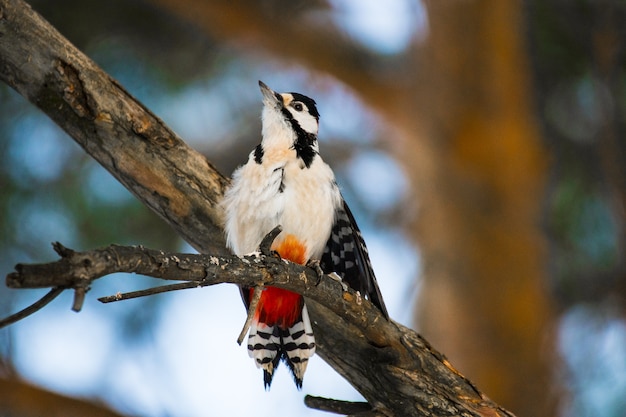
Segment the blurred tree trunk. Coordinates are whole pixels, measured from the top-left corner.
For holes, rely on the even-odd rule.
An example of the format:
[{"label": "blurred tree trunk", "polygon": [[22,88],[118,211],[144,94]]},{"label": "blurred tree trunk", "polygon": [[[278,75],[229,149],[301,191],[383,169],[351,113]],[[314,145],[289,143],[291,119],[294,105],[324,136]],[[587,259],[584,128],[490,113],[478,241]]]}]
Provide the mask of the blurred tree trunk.
[{"label": "blurred tree trunk", "polygon": [[452,362],[494,398],[520,416],[555,416],[555,399],[550,371],[554,359],[551,335],[553,318],[547,291],[546,243],[541,230],[541,214],[547,161],[532,109],[532,87],[524,34],[524,16],[520,2],[492,0],[488,1],[428,1],[430,36],[426,47],[417,54],[419,71],[413,104],[417,103],[417,116],[407,115],[407,127],[418,135],[406,145],[411,149],[402,153],[413,184],[420,184],[416,199],[419,213],[411,232],[420,245],[423,261],[423,283],[417,318],[421,332],[444,350]]}]

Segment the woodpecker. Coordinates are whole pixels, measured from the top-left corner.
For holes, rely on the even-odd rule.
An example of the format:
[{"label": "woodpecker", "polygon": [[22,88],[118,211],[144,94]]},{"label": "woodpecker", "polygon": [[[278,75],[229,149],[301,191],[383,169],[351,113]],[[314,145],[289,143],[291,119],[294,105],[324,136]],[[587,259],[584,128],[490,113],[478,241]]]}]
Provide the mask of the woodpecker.
[{"label": "woodpecker", "polygon": [[[314,100],[299,93],[276,93],[259,80],[263,100],[262,123],[262,141],[249,155],[247,162],[233,173],[231,188],[227,190],[222,204],[225,212],[225,230],[228,247],[237,255],[245,255],[257,250],[263,238],[279,224],[283,229],[271,246],[282,258],[303,265],[316,261],[325,274],[335,273],[350,287],[375,304],[387,319],[388,314],[375,278],[364,241],[351,212],[341,195],[332,170],[320,157],[317,137],[320,117]],[[268,286],[262,292],[253,319],[248,338],[248,352],[258,367],[264,369],[264,387],[269,390],[275,370],[282,358],[293,375],[296,386],[300,390],[308,361],[315,351],[315,341],[306,305],[301,295],[279,288]],[[249,307],[253,289],[242,288],[244,303]]]}]

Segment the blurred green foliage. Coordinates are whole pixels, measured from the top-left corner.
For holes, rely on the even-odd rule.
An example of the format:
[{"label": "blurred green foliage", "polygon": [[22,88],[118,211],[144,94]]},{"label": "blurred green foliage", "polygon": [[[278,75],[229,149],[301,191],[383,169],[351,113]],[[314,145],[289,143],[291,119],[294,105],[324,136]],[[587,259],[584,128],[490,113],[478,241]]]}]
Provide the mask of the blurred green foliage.
[{"label": "blurred green foliage", "polygon": [[[538,112],[551,158],[551,177],[548,197],[546,226],[549,233],[555,269],[553,287],[564,309],[580,301],[602,303],[609,295],[601,291],[615,291],[615,280],[625,280],[626,270],[625,256],[626,150],[626,46],[626,1],[537,1],[527,4],[529,36],[535,81]],[[624,300],[624,294],[614,294]]]}]

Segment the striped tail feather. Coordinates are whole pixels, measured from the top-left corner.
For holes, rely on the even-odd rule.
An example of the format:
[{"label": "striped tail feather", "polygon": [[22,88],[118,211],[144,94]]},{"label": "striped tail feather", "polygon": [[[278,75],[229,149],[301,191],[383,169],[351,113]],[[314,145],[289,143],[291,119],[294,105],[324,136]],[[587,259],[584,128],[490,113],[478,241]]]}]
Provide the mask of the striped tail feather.
[{"label": "striped tail feather", "polygon": [[301,317],[289,328],[282,328],[278,325],[270,326],[257,320],[252,323],[248,340],[248,352],[250,357],[254,359],[258,368],[262,368],[264,372],[264,385],[266,389],[270,388],[274,372],[281,359],[287,364],[293,376],[297,388],[301,390],[303,378],[309,359],[315,352],[315,341],[306,305],[303,305]]}]

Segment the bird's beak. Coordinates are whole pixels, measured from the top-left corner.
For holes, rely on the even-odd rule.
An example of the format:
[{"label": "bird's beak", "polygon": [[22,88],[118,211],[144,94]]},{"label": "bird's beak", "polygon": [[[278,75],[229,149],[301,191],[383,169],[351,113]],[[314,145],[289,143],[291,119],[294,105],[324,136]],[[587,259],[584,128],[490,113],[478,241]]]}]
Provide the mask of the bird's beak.
[{"label": "bird's beak", "polygon": [[261,81],[259,81],[259,85],[263,96],[263,100],[266,105],[270,105],[278,107],[283,105],[283,99],[280,94],[275,92],[271,89],[264,83]]}]

